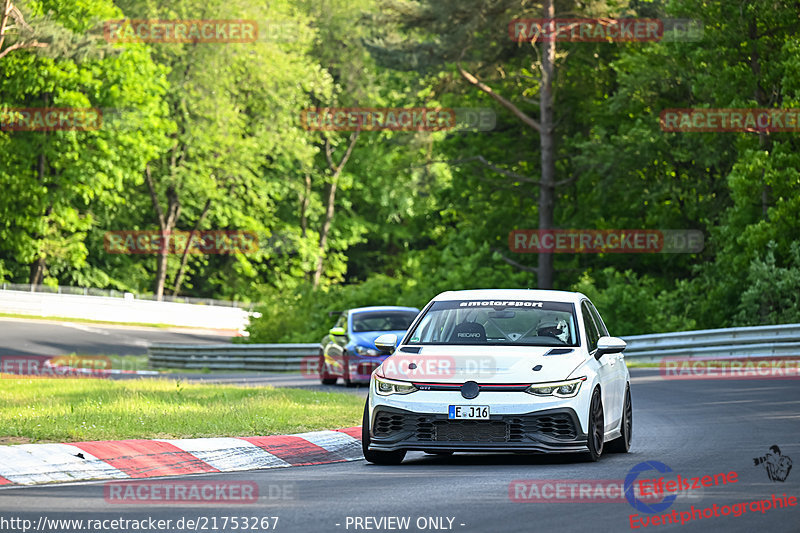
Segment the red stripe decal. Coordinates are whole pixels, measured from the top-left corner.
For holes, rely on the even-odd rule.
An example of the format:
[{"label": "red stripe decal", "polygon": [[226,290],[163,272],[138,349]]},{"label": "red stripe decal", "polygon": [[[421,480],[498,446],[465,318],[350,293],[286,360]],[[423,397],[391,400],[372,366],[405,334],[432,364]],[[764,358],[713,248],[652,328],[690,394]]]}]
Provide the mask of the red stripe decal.
[{"label": "red stripe decal", "polygon": [[0,485],[12,484],[13,483],[9,480],[1,476],[0,477]]},{"label": "red stripe decal", "polygon": [[255,445],[283,460],[292,465],[304,465],[319,464],[342,461],[343,459],[325,449],[302,438],[293,436],[269,436],[257,437],[243,437],[242,439]]},{"label": "red stripe decal", "polygon": [[360,441],[362,434],[362,430],[360,426],[344,428],[333,430],[339,432],[344,433]]},{"label": "red stripe decal", "polygon": [[71,443],[75,446],[93,455],[103,461],[135,478],[177,475],[220,471],[194,456],[169,443],[140,439],[135,440],[87,442]]}]

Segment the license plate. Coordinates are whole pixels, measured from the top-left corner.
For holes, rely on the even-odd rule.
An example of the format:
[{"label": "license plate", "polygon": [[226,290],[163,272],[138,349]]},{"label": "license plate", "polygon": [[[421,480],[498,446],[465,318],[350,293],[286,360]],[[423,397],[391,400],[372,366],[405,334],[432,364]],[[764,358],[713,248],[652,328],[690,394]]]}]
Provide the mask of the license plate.
[{"label": "license plate", "polygon": [[448,419],[475,419],[486,420],[490,419],[489,405],[450,405],[449,408]]}]

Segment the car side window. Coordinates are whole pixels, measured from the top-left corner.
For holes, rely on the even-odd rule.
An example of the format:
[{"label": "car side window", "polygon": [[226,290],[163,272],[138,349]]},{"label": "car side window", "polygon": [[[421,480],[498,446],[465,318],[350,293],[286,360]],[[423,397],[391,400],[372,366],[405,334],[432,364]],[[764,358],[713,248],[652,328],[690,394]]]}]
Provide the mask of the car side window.
[{"label": "car side window", "polygon": [[595,307],[591,302],[588,302],[588,306],[590,310],[595,323],[599,331],[600,336],[608,336],[609,333],[603,321]]},{"label": "car side window", "polygon": [[599,332],[595,324],[586,301],[581,303],[582,317],[583,315],[584,328],[586,332],[587,342],[587,348],[590,353],[595,351],[597,348],[597,342],[600,336]]}]

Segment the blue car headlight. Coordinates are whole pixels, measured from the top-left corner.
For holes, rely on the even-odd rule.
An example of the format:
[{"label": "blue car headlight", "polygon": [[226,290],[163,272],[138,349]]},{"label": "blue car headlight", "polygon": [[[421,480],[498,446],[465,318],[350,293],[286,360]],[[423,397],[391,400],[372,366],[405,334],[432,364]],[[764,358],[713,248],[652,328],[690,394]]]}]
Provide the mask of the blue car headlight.
[{"label": "blue car headlight", "polygon": [[354,349],[357,354],[363,356],[376,356],[381,355],[379,351],[375,349],[365,347],[360,345],[356,345]]}]

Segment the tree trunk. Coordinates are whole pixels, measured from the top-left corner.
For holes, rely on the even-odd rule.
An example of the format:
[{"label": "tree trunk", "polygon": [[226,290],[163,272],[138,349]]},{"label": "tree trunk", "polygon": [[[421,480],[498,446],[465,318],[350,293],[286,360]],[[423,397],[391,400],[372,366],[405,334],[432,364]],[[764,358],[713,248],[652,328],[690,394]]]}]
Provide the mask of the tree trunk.
[{"label": "tree trunk", "polygon": [[182,256],[181,264],[175,278],[173,285],[173,296],[177,296],[179,293],[188,259],[188,253],[191,246],[192,239],[198,230],[210,207],[211,199],[207,199],[204,207],[201,213],[189,235]]},{"label": "tree trunk", "polygon": [[334,206],[335,198],[338,182],[338,172],[329,186],[325,218],[320,232],[319,249],[318,257],[313,279],[313,288],[317,288],[321,278],[323,267],[324,257],[327,245],[327,237],[331,226],[334,213]]},{"label": "tree trunk", "polygon": [[177,193],[173,185],[168,186],[166,194],[167,196],[167,214],[166,218],[159,202],[157,194],[150,170],[149,165],[146,165],[145,172],[145,180],[149,190],[154,208],[156,212],[160,231],[161,241],[161,245],[158,251],[157,264],[157,268],[154,293],[156,300],[161,301],[163,297],[165,283],[168,263],[169,245],[168,241],[179,217],[180,211],[180,204]]},{"label": "tree trunk", "polygon": [[304,194],[301,201],[301,210],[300,214],[301,230],[301,236],[305,238],[307,231],[307,210],[309,205],[310,199],[312,181],[311,178],[310,173],[305,173],[305,187]]},{"label": "tree trunk", "polygon": [[[544,231],[553,227],[555,196],[555,181],[553,106],[552,84],[554,75],[555,47],[555,38],[545,38],[541,44],[542,50],[542,84],[540,92],[540,138],[541,160],[541,181],[539,191],[539,229]],[[540,252],[538,256],[538,267],[537,284],[539,289],[551,289],[553,285],[553,254]],[[544,0],[544,18],[552,21],[555,14],[552,0]],[[554,35],[555,31],[549,34]]]},{"label": "tree trunk", "polygon": [[[554,37],[544,37],[541,43],[541,88],[539,93],[540,103],[540,120],[538,121],[527,114],[513,103],[496,92],[489,86],[457,64],[458,71],[465,80],[492,98],[512,113],[526,125],[538,133],[540,141],[540,163],[541,179],[536,184],[539,188],[538,208],[539,218],[538,230],[547,230],[553,228],[555,202],[556,198],[555,192],[556,186],[568,183],[573,179],[556,181],[555,170],[555,143],[553,111],[554,106],[552,89],[555,70],[555,53],[556,47]],[[503,256],[506,262],[524,270],[537,273],[537,286],[542,289],[549,289],[553,287],[554,268],[553,254],[539,252],[537,267],[524,267],[520,264]],[[553,20],[555,15],[553,0],[544,0],[543,5],[543,18]],[[487,165],[497,172],[511,175],[507,172],[500,171],[492,165]],[[556,34],[551,30],[550,35]]]},{"label": "tree trunk", "polygon": [[330,144],[328,139],[325,140],[325,151],[329,166],[332,172],[331,181],[327,202],[325,219],[321,228],[317,262],[313,278],[313,288],[316,289],[319,285],[323,270],[324,258],[327,247],[327,239],[334,215],[335,211],[335,199],[338,183],[338,179],[351,154],[360,132],[356,130],[350,137],[349,143],[344,155],[338,164],[334,164]]},{"label": "tree trunk", "polygon": [[[754,98],[760,108],[771,107],[771,102],[766,92],[761,85],[761,77],[762,77],[759,53],[756,44],[758,41],[758,28],[755,19],[749,22],[748,32],[751,44],[751,48],[749,61],[749,65],[755,81]],[[768,220],[768,210],[771,203],[771,188],[765,181],[762,185],[761,198],[762,215],[764,220]],[[768,152],[772,150],[772,145],[769,135],[761,129],[758,133],[759,142],[761,150]],[[762,168],[762,179],[765,175],[765,170]]]}]

